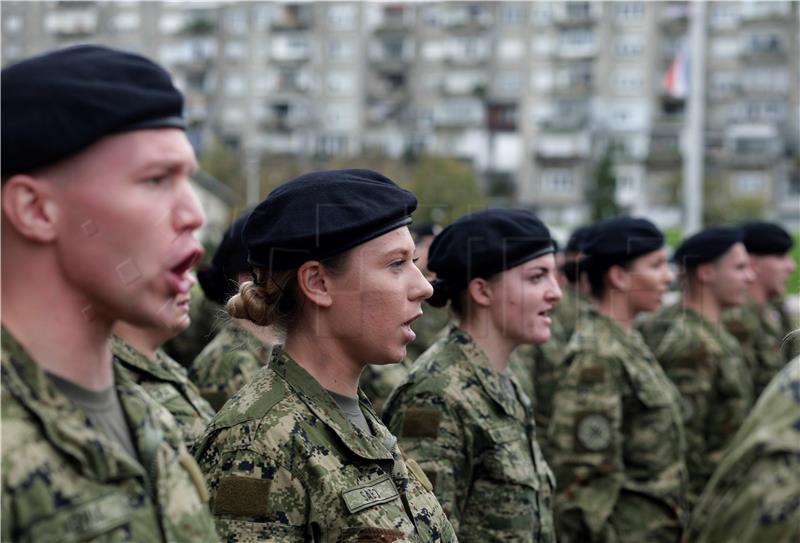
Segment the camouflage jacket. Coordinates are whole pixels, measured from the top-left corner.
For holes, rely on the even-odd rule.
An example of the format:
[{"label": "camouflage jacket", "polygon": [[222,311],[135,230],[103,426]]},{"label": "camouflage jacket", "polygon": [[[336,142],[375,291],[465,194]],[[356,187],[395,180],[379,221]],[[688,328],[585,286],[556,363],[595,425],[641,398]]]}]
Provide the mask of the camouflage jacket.
[{"label": "camouflage jacket", "polygon": [[400,363],[394,364],[370,365],[364,368],[359,383],[361,389],[372,403],[376,413],[380,413],[387,399],[393,390],[403,382],[407,376],[413,363],[407,358]]},{"label": "camouflage jacket", "polygon": [[635,325],[636,329],[641,335],[651,352],[653,353],[657,352],[662,341],[672,325],[675,318],[682,314],[683,308],[682,303],[677,303],[663,306],[654,312],[645,314],[640,318],[636,318]]},{"label": "camouflage jacket", "polygon": [[680,396],[652,355],[637,332],[624,330],[616,322],[589,307],[585,313],[568,346],[553,403],[553,416],[548,431],[552,465],[560,488],[556,501],[558,535],[561,542],[623,542],[674,543],[680,539],[684,522],[687,485],[684,430],[680,410]]},{"label": "camouflage jacket", "polygon": [[269,359],[272,347],[265,344],[253,334],[240,326],[234,321],[228,321],[211,342],[206,346],[193,362],[189,370],[189,377],[198,388],[203,397],[208,401],[215,410],[219,410],[225,402],[247,383]]},{"label": "camouflage jacket", "polygon": [[693,310],[686,308],[674,317],[672,325],[654,354],[667,375],[677,387],[682,397],[683,416],[687,442],[687,463],[690,479],[690,489],[692,500],[701,493],[716,466],[723,451],[749,412],[753,402],[752,382],[741,348],[736,340],[725,329],[723,325],[711,323]]},{"label": "camouflage jacket", "polygon": [[558,321],[559,325],[554,331],[553,339],[559,340],[564,344],[568,343],[578,324],[583,308],[590,303],[585,296],[578,293],[576,285],[568,284],[562,291],[562,299],[555,308],[553,312],[553,322]]},{"label": "camouflage jacket", "polygon": [[547,449],[546,438],[546,431],[552,415],[552,403],[561,363],[562,363],[566,344],[560,322],[554,317],[551,328],[551,338],[543,344],[531,345],[523,345],[514,350],[510,358],[509,368],[514,374],[524,391],[531,400],[536,424],[538,431],[537,438],[545,453]]},{"label": "camouflage jacket", "polygon": [[396,541],[401,542],[455,542],[453,530],[430,488],[430,483],[415,462],[403,460],[395,438],[379,420],[362,394],[361,407],[374,435],[368,435],[354,427],[329,394],[281,349],[275,349],[268,366],[232,398],[216,416],[196,453],[210,489],[212,508],[220,534],[229,541],[318,542]]},{"label": "camouflage jacket", "polygon": [[746,359],[750,368],[756,398],[771,380],[784,366],[786,361],[781,350],[783,338],[785,333],[781,328],[781,318],[780,313],[768,304],[761,305],[752,300],[748,300],[744,305],[727,310],[724,314],[723,321],[730,332],[739,342],[744,350]]},{"label": "camouflage jacket", "polygon": [[186,370],[162,351],[158,351],[156,360],[151,360],[118,337],[113,337],[112,342],[112,350],[122,371],[125,372],[153,398],[173,415],[183,435],[187,447],[191,451],[194,444],[203,434],[207,425],[214,415],[214,411],[187,377]]},{"label": "camouflage jacket", "polygon": [[413,362],[435,342],[440,338],[444,329],[446,329],[450,320],[450,313],[448,308],[438,308],[425,303],[423,305],[423,315],[411,325],[417,337],[414,341],[407,345],[407,360]]},{"label": "camouflage jacket", "polygon": [[73,541],[185,542],[218,541],[206,503],[207,494],[199,468],[187,450],[171,415],[115,366],[115,387],[131,428],[132,438],[144,465],[130,457],[119,444],[94,428],[84,414],[51,384],[46,375],[7,331],[2,329],[2,537],[2,541],[60,542]]},{"label": "camouflage jacket", "polygon": [[800,535],[800,358],[795,358],[771,382],[729,445],[693,513],[689,536],[692,543],[728,543],[749,542],[796,543]]},{"label": "camouflage jacket", "polygon": [[555,482],[536,441],[535,426],[529,401],[511,375],[504,381],[469,334],[453,326],[449,335],[436,343],[417,360],[406,382],[399,387],[387,402],[383,415],[390,429],[399,436],[401,448],[421,464],[461,541],[490,542],[555,542],[552,505]]}]

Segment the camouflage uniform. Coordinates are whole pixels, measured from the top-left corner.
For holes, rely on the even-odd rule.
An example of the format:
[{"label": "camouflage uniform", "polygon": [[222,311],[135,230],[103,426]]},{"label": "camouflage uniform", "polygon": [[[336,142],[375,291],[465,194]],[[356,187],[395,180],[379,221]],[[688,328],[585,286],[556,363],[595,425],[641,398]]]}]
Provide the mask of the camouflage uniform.
[{"label": "camouflage uniform", "polygon": [[393,390],[403,382],[407,376],[412,366],[411,360],[407,358],[401,362],[396,364],[370,365],[366,366],[361,374],[360,383],[360,388],[372,403],[376,413],[380,413],[387,399]]},{"label": "camouflage uniform", "polygon": [[663,306],[656,311],[645,314],[640,318],[636,319],[635,326],[637,330],[641,335],[651,352],[657,352],[663,339],[672,326],[674,319],[681,315],[683,308],[682,302]]},{"label": "camouflage uniform", "polygon": [[723,325],[711,323],[693,310],[686,308],[677,315],[655,354],[656,358],[682,395],[683,414],[687,443],[687,465],[690,477],[690,489],[692,502],[699,496],[715,468],[724,449],[746,417],[753,403],[752,383],[742,350],[736,340],[725,329]]},{"label": "camouflage uniform", "polygon": [[783,297],[779,296],[774,298],[769,301],[769,305],[777,312],[779,323],[778,329],[781,333],[780,339],[782,340],[781,350],[784,356],[784,360],[788,362],[800,355],[800,337],[791,333],[797,330],[800,325],[793,317],[797,315],[797,311],[792,315],[788,310],[786,302]]},{"label": "camouflage uniform", "polygon": [[563,542],[619,542],[678,543],[682,533],[687,482],[684,433],[679,404],[679,394],[656,361],[637,332],[623,330],[615,321],[588,307],[569,344],[553,403],[553,417],[547,434],[552,453],[551,460],[560,490],[555,500],[559,539]]},{"label": "camouflage uniform", "polygon": [[758,396],[775,375],[779,372],[786,362],[781,350],[784,334],[781,325],[780,314],[768,304],[760,305],[751,299],[743,305],[729,310],[724,313],[723,321],[733,336],[738,340],[745,352],[745,356],[748,363],[753,381],[754,395]]},{"label": "camouflage uniform", "polygon": [[275,349],[268,366],[232,398],[216,416],[196,453],[209,485],[212,507],[220,534],[230,541],[252,541],[266,539],[275,542],[315,541],[326,542],[387,541],[424,542],[455,541],[452,528],[430,489],[430,483],[415,462],[404,462],[396,440],[381,423],[362,394],[360,404],[374,435],[368,435],[353,426],[329,394],[281,349]]},{"label": "camouflage uniform", "polygon": [[398,434],[402,450],[418,461],[434,485],[434,489],[461,541],[490,542],[555,542],[552,507],[555,480],[541,453],[535,438],[535,425],[528,399],[510,374],[505,382],[491,366],[484,353],[465,331],[452,327],[448,336],[435,343],[415,364],[406,382],[397,389],[387,402],[384,417],[392,431]]},{"label": "camouflage uniform", "polygon": [[692,543],[734,543],[743,542],[796,543],[800,537],[800,358],[796,358],[783,369],[768,387],[728,447],[694,511],[689,532]]},{"label": "camouflage uniform", "polygon": [[414,361],[442,336],[443,330],[446,329],[451,317],[447,308],[438,308],[423,302],[423,315],[412,324],[412,328],[417,336],[415,340],[407,345],[407,359],[412,362]]},{"label": "camouflage uniform", "polygon": [[132,380],[142,387],[155,400],[169,411],[175,419],[183,435],[187,447],[191,451],[196,440],[202,436],[207,425],[213,417],[214,411],[202,397],[197,389],[189,380],[186,374],[186,370],[162,351],[157,351],[156,360],[151,360],[118,337],[113,337],[112,342],[112,350],[122,371],[128,374]]},{"label": "camouflage uniform", "polygon": [[247,383],[269,359],[272,347],[264,344],[261,340],[232,320],[227,322],[216,336],[195,359],[189,370],[189,377],[198,388],[203,397],[208,401],[215,410],[219,410],[225,402]]},{"label": "camouflage uniform", "polygon": [[577,289],[577,285],[569,284],[562,290],[562,299],[553,311],[553,321],[558,321],[560,330],[556,330],[555,339],[560,339],[564,344],[568,343],[577,326],[582,307],[588,303],[585,297],[578,293]]},{"label": "camouflage uniform", "polygon": [[130,457],[118,443],[92,427],[86,416],[52,385],[46,375],[7,331],[2,329],[2,541],[82,541],[181,542],[218,541],[206,503],[207,493],[198,466],[188,452],[169,412],[156,403],[115,365],[115,387],[130,426],[133,441],[143,464]]},{"label": "camouflage uniform", "polygon": [[551,328],[551,337],[546,343],[534,345],[523,345],[514,350],[510,358],[509,368],[514,374],[522,388],[531,400],[536,424],[538,431],[537,439],[545,452],[547,448],[546,439],[546,431],[552,415],[552,403],[559,373],[559,368],[563,360],[564,352],[567,342],[563,341],[564,333],[558,320],[553,318]]}]

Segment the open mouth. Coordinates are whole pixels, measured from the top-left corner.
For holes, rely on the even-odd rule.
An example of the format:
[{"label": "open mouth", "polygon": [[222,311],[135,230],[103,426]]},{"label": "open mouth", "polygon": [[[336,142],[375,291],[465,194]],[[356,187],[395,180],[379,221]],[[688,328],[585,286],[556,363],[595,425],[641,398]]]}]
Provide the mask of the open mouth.
[{"label": "open mouth", "polygon": [[180,261],[176,265],[169,269],[168,278],[170,286],[176,294],[187,294],[191,289],[195,282],[194,278],[191,277],[188,272],[202,257],[203,252],[201,248],[197,248],[192,250]]},{"label": "open mouth", "polygon": [[423,313],[420,313],[415,316],[407,321],[403,322],[401,326],[404,327],[410,328],[412,323],[419,318],[422,314]]}]

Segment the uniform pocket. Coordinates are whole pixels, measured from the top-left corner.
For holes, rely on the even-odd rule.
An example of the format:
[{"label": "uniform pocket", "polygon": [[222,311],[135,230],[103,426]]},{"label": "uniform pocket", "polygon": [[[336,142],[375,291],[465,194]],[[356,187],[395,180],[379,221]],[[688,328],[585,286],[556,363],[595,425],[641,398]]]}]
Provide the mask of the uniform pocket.
[{"label": "uniform pocket", "polygon": [[539,479],[536,473],[529,440],[525,428],[521,424],[503,423],[486,428],[487,442],[482,456],[490,478],[498,481],[531,487],[535,489],[539,489]]},{"label": "uniform pocket", "polygon": [[[24,540],[39,542],[77,542],[99,537],[104,535],[111,541],[116,540],[110,533],[130,523],[130,517],[131,505],[127,496],[119,494],[110,494],[84,503],[60,510],[56,513],[32,525]],[[119,540],[124,540],[123,534],[119,534]]]}]

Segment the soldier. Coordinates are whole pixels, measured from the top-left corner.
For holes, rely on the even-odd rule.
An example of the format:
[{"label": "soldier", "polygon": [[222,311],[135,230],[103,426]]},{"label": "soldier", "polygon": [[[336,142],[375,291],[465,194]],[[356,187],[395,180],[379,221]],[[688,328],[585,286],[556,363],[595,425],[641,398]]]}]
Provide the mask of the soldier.
[{"label": "soldier", "polygon": [[146,326],[158,325],[161,309],[192,286],[187,272],[203,253],[191,234],[205,219],[188,179],[196,166],[194,153],[184,133],[183,98],[166,71],[144,57],[98,46],[87,45],[63,49],[26,60],[2,70],[2,401],[2,541],[217,541],[200,470],[185,446],[172,416],[114,364],[109,342],[112,324],[119,319]]},{"label": "soldier", "polygon": [[550,312],[560,298],[550,233],[543,223],[531,213],[522,210],[492,209],[465,215],[444,229],[432,244],[429,265],[436,274],[432,304],[440,307],[449,303],[459,322],[416,361],[408,378],[388,399],[383,416],[392,431],[398,435],[402,449],[421,464],[461,541],[492,542],[551,542],[555,540],[552,512],[554,480],[538,446],[530,402],[507,367],[509,355],[518,344],[533,342],[540,343],[550,339]]},{"label": "soldier", "polygon": [[223,407],[212,422],[197,453],[212,494],[212,507],[220,533],[228,540],[455,542],[454,533],[418,464],[403,459],[395,438],[382,423],[357,385],[365,364],[397,363],[405,357],[405,345],[414,339],[410,323],[421,315],[421,303],[433,290],[413,262],[414,244],[407,227],[417,203],[416,198],[379,173],[368,170],[337,170],[308,173],[276,188],[250,215],[242,233],[254,275],[226,305],[234,318],[250,318],[257,325],[282,326],[287,332],[284,348],[275,348],[269,363]]},{"label": "soldier", "polygon": [[743,303],[748,286],[753,280],[740,228],[710,227],[688,238],[678,247],[673,257],[681,272],[683,298],[668,330],[654,354],[666,373],[681,393],[687,444],[687,464],[690,480],[690,504],[699,496],[717,464],[724,449],[747,415],[753,403],[752,383],[741,347],[720,322],[723,309]]},{"label": "soldier", "polygon": [[567,283],[563,291],[563,297],[556,309],[554,317],[560,323],[561,335],[559,339],[566,345],[575,329],[581,307],[588,301],[589,287],[585,275],[581,274],[579,264],[581,257],[580,246],[591,230],[591,226],[587,225],[578,228],[572,233],[564,249],[564,262],[560,271]]},{"label": "soldier", "polygon": [[[217,316],[223,324],[222,328],[214,338],[200,353],[190,367],[189,376],[216,412],[226,401],[251,380],[258,370],[268,363],[274,345],[280,342],[279,334],[271,327],[257,326],[247,319],[232,319],[224,313]],[[209,267],[198,272],[198,278],[207,299],[222,307],[232,295],[236,293],[240,284],[251,279],[246,248],[241,238],[250,210],[244,213],[226,230]]]},{"label": "soldier", "polygon": [[729,445],[693,513],[689,531],[689,540],[695,543],[732,543],[747,542],[796,543],[800,537],[800,423],[800,358],[795,358],[771,382]]},{"label": "soldier", "polygon": [[637,313],[657,308],[672,278],[668,267],[663,235],[653,224],[644,219],[622,217],[598,222],[584,241],[582,251],[586,256],[582,262],[591,288],[592,306],[586,309],[568,347],[553,402],[553,416],[548,431],[552,465],[560,487],[555,502],[559,540],[563,542],[679,542],[682,535],[686,487],[685,442],[679,404],[679,395],[631,324]]},{"label": "soldier", "polygon": [[192,451],[195,441],[203,434],[215,411],[201,396],[194,384],[189,381],[186,370],[161,349],[163,343],[184,329],[189,325],[189,309],[190,297],[189,293],[180,293],[163,307],[160,313],[160,321],[158,326],[136,326],[120,320],[113,326],[112,351],[122,371],[143,388],[154,399],[168,410],[174,417],[183,435],[188,449]]},{"label": "soldier", "polygon": [[[795,264],[790,254],[793,243],[791,236],[781,227],[772,223],[756,222],[743,225],[744,243],[750,256],[750,264],[755,274],[755,280],[750,286],[746,304],[725,313],[724,321],[730,332],[739,340],[745,351],[752,375],[755,395],[759,395],[772,378],[784,365],[791,350],[789,341],[784,347],[784,337],[791,330],[783,328],[780,315],[769,302],[784,295],[788,278],[795,269]],[[786,354],[782,353],[783,346]]]}]

